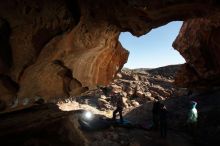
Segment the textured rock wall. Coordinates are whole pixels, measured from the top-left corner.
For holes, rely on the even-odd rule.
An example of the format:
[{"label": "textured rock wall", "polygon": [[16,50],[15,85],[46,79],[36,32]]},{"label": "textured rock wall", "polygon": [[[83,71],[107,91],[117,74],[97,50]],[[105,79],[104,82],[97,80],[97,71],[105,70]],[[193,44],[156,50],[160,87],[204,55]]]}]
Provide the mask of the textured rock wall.
[{"label": "textured rock wall", "polygon": [[[84,3],[79,5],[77,1],[62,1],[56,0],[42,1],[14,0],[9,2],[5,1],[1,1],[0,20],[0,35],[1,53],[0,57],[1,81],[0,87],[2,90],[0,98],[0,109],[11,108],[14,110],[21,107],[29,106],[38,100],[43,98],[46,102],[58,98],[62,98],[77,95],[99,84],[106,85],[112,80],[117,71],[121,69],[123,64],[127,61],[128,53],[121,45],[118,41],[119,31],[118,27],[111,25],[105,21],[97,23],[97,19],[91,17],[89,11]],[[5,86],[5,78],[9,79],[10,87]]]},{"label": "textured rock wall", "polygon": [[[0,68],[1,66],[1,76],[0,80],[2,81],[1,87],[4,88],[6,92],[1,93],[0,100],[3,109],[9,106],[15,107],[12,105],[18,104],[17,95],[18,92],[24,77],[24,73],[26,69],[35,64],[43,48],[51,39],[57,35],[66,31],[76,24],[75,19],[72,17],[71,12],[67,7],[65,2],[61,1],[30,1],[15,0],[11,1],[1,1],[0,8],[0,21],[1,51]],[[9,82],[10,86],[5,86],[6,79],[8,79],[12,82]],[[13,91],[16,86],[12,86],[17,84],[17,93]],[[30,85],[34,82],[37,82],[37,79],[29,83]],[[37,71],[41,72],[41,68]],[[25,105],[27,101],[23,101]],[[32,76],[31,74],[28,76]]]},{"label": "textured rock wall", "polygon": [[142,0],[77,0],[31,0],[9,0],[11,1],[2,0],[0,3],[0,75],[0,88],[4,91],[0,95],[0,109],[2,110],[11,108],[28,106],[32,103],[42,98],[46,101],[50,101],[59,97],[69,97],[80,93],[92,88],[97,85],[108,84],[117,72],[127,60],[128,53],[117,40],[121,31],[128,31],[137,36],[145,34],[153,28],[155,28],[174,20],[185,20],[192,18],[212,16],[217,18],[219,10],[219,3],[215,0],[197,0],[193,1],[185,0],[179,0],[175,1],[169,0],[158,0],[154,1]]},{"label": "textured rock wall", "polygon": [[220,14],[214,17],[202,18],[187,20],[183,25],[180,32],[173,45],[181,54],[185,59],[187,63],[183,65],[177,76],[176,80],[176,84],[183,86],[196,87],[207,87],[218,86],[220,82],[220,44],[219,46],[220,38]]}]

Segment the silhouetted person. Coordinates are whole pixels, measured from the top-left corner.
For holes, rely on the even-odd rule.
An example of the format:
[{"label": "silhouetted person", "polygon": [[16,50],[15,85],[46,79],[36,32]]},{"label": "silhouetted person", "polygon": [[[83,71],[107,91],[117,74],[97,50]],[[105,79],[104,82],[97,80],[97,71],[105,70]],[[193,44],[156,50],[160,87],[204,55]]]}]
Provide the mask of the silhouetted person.
[{"label": "silhouetted person", "polygon": [[161,137],[166,137],[167,133],[167,110],[165,105],[163,104],[161,104],[160,107],[159,117],[160,125],[160,129]]},{"label": "silhouetted person", "polygon": [[119,113],[120,117],[120,122],[123,123],[123,118],[122,114],[123,108],[123,100],[121,95],[119,94],[117,94],[116,103],[116,110],[113,111],[113,115],[112,119],[115,120],[116,120],[116,114]]},{"label": "silhouetted person", "polygon": [[153,128],[157,129],[159,124],[159,119],[160,105],[160,100],[159,102],[158,97],[156,97],[155,99],[155,103],[154,101],[152,110],[153,122]]},{"label": "silhouetted person", "polygon": [[188,114],[187,125],[188,123],[188,131],[193,135],[195,135],[196,125],[197,127],[197,121],[198,115],[196,107],[197,103],[195,101],[191,101],[190,105],[190,107],[191,105],[190,110]]}]

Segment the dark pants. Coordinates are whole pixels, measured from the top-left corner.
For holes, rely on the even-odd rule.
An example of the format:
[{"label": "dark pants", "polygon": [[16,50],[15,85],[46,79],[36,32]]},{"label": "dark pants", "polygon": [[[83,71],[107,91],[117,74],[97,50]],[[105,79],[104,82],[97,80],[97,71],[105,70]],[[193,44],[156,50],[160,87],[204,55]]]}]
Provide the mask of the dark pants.
[{"label": "dark pants", "polygon": [[157,114],[153,114],[153,128],[156,129],[158,128],[159,122],[159,115]]},{"label": "dark pants", "polygon": [[165,121],[160,121],[160,129],[161,137],[166,137],[167,135],[167,122]]},{"label": "dark pants", "polygon": [[197,123],[188,123],[187,128],[188,133],[192,136],[195,136],[196,135]]},{"label": "dark pants", "polygon": [[123,108],[121,108],[117,107],[115,111],[113,113],[113,118],[111,119],[116,120],[116,114],[119,113],[120,117],[120,121],[123,122],[123,118],[122,114]]}]

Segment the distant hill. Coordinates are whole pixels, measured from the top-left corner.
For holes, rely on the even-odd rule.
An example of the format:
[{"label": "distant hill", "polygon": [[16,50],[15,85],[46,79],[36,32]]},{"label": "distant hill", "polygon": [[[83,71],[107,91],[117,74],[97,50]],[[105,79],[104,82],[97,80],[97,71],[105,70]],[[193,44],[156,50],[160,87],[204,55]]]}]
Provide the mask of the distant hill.
[{"label": "distant hill", "polygon": [[168,78],[172,78],[174,77],[176,73],[179,69],[181,65],[182,64],[177,64],[179,65],[170,65],[157,68],[140,68],[134,69],[124,68],[123,67],[122,72],[124,71],[127,72],[125,71],[130,71],[137,74],[148,74],[152,76],[156,76],[157,75],[162,76]]}]

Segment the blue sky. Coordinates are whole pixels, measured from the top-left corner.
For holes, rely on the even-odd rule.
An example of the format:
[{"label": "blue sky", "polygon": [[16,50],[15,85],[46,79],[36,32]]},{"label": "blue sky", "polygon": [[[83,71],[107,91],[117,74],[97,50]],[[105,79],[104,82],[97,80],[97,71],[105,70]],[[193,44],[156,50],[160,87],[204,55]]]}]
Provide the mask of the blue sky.
[{"label": "blue sky", "polygon": [[185,61],[181,55],[180,56],[179,52],[173,49],[172,44],[178,34],[181,27],[182,23],[181,21],[174,21],[176,22],[171,22],[168,24],[152,30],[148,33],[147,34],[140,37],[136,37],[131,34],[127,32],[122,32],[120,35],[119,40],[124,48],[126,48],[130,53],[128,60],[128,62],[123,66],[131,69],[138,68],[154,68],[173,64],[177,64],[184,63]]}]

